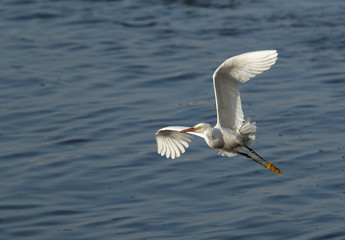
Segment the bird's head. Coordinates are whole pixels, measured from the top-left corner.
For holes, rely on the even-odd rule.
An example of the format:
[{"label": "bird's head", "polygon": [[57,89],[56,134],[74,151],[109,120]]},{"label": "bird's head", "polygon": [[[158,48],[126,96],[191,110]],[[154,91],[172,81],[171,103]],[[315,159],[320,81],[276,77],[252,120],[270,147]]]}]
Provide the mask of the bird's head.
[{"label": "bird's head", "polygon": [[191,128],[189,128],[179,131],[179,133],[194,132],[198,133],[202,133],[207,129],[211,128],[211,125],[207,123],[199,123],[197,124]]}]

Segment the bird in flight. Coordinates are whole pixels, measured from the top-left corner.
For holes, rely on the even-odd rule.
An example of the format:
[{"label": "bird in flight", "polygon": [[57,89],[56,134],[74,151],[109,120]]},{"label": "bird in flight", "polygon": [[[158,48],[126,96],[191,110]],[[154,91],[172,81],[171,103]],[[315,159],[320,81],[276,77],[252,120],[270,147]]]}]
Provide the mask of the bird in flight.
[{"label": "bird in flight", "polygon": [[[202,137],[211,148],[220,149],[219,155],[232,157],[238,154],[242,155],[252,160],[279,175],[281,175],[280,170],[275,166],[263,158],[249,146],[255,138],[256,130],[256,122],[250,122],[251,118],[247,118],[244,122],[244,115],[242,109],[240,94],[238,89],[237,82],[245,83],[250,79],[268,69],[276,62],[278,54],[276,50],[265,50],[250,52],[235,56],[228,59],[217,68],[213,75],[213,82],[215,95],[217,114],[217,124],[212,128],[210,124],[206,123],[197,123],[194,127],[174,126],[165,127],[158,130],[155,135],[157,144],[158,154],[171,158],[180,157],[185,151],[192,139],[190,134]],[[243,152],[246,149],[260,159],[255,158],[250,154]]]}]

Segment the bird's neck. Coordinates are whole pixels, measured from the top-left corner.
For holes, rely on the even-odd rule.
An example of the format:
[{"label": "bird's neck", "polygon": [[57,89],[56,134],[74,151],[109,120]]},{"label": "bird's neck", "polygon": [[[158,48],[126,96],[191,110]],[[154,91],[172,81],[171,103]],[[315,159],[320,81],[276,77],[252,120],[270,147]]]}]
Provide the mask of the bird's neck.
[{"label": "bird's neck", "polygon": [[209,139],[213,139],[213,130],[210,126],[210,128],[205,129],[204,134],[205,138]]},{"label": "bird's neck", "polygon": [[210,126],[210,128],[205,130],[204,133],[205,140],[208,145],[212,148],[222,148],[222,147],[224,144],[223,139],[219,134],[217,131],[217,129],[212,129]]},{"label": "bird's neck", "polygon": [[211,148],[215,148],[214,139],[213,129],[212,128],[209,128],[205,129],[204,133],[204,137],[206,142]]}]

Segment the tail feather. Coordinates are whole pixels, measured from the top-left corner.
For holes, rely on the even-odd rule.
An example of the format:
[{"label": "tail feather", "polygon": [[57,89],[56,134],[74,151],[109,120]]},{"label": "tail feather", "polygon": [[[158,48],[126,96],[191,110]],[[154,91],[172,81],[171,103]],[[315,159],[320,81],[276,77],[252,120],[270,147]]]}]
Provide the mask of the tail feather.
[{"label": "tail feather", "polygon": [[243,124],[239,130],[239,132],[243,135],[247,136],[250,140],[255,140],[256,128],[257,130],[256,123],[254,122],[250,122],[250,116]]}]

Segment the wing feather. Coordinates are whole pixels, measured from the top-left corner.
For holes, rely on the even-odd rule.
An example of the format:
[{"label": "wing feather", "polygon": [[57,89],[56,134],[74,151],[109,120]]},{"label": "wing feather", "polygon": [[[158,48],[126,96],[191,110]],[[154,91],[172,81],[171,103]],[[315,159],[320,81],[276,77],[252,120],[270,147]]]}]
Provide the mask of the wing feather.
[{"label": "wing feather", "polygon": [[161,153],[162,151],[163,146],[161,140],[162,139],[160,139],[156,141],[157,143],[157,149],[158,153]]},{"label": "wing feather", "polygon": [[218,67],[213,75],[213,80],[217,110],[217,127],[230,128],[236,131],[241,127],[244,120],[240,95],[238,89],[237,82],[239,81],[244,83],[250,79],[268,69],[276,62],[278,54],[276,50],[267,50],[263,51],[259,51],[246,53],[229,58]]},{"label": "wing feather", "polygon": [[171,153],[170,155],[171,152],[169,139],[167,138],[164,139],[164,140],[166,143],[167,144],[166,147],[167,148],[166,155],[167,158],[170,158]]},{"label": "wing feather", "polygon": [[161,156],[164,156],[166,152],[166,145],[168,144],[165,143],[165,139],[163,138],[158,141],[160,141],[162,145],[162,149],[160,153],[161,153]]},{"label": "wing feather", "polygon": [[[188,148],[189,144],[192,140],[192,136],[186,133],[180,133],[178,132],[182,130],[190,127],[178,126],[169,126],[171,127],[166,127],[158,130],[155,135],[157,144],[157,150],[159,155],[174,159],[176,157],[180,157],[182,153],[184,153],[186,148]],[[190,134],[196,135],[203,138],[203,134],[197,133],[190,132]]]},{"label": "wing feather", "polygon": [[185,151],[185,150],[181,143],[175,139],[171,138],[171,139],[174,143],[175,145],[178,149],[178,151],[176,151],[176,157],[180,157],[181,153],[184,153]]},{"label": "wing feather", "polygon": [[179,151],[172,139],[173,138],[167,138],[167,139],[169,143],[171,155],[171,158],[174,159],[176,155],[175,153],[178,151]]}]

